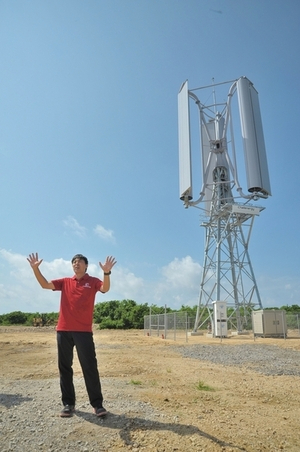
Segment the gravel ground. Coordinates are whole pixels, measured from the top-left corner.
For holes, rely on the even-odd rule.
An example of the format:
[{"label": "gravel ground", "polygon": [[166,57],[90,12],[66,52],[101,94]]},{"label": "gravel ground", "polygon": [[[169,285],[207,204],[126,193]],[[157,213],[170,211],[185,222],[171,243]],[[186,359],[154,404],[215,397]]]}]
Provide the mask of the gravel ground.
[{"label": "gravel ground", "polygon": [[218,346],[214,345],[200,345],[196,345],[173,347],[173,350],[181,354],[183,357],[197,359],[211,362],[215,364],[227,366],[242,366],[265,375],[287,375],[300,376],[300,351],[293,350],[270,345],[253,344],[251,345],[247,344],[231,346],[223,344]]},{"label": "gravel ground", "polygon": [[[155,426],[160,422],[168,422],[167,416],[158,412],[148,403],[134,400],[124,383],[111,378],[101,378],[102,384],[105,389],[105,406],[110,414],[105,418],[99,419],[92,413],[92,407],[88,404],[83,378],[74,378],[77,398],[76,413],[72,418],[60,418],[59,413],[62,407],[60,403],[60,395],[58,378],[42,380],[1,380],[0,387],[0,427],[1,433],[0,452],[29,452],[43,451],[52,452],[71,451],[81,452],[106,451],[121,439],[127,444],[132,443],[129,432],[134,418],[134,428],[147,429]],[[80,427],[87,422],[103,426],[101,438],[90,436],[88,442],[80,440]]]}]

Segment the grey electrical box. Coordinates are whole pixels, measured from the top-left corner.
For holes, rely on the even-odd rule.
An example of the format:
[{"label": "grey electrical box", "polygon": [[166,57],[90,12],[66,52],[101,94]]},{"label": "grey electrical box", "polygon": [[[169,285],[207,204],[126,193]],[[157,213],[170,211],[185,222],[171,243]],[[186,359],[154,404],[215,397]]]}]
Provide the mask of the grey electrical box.
[{"label": "grey electrical box", "polygon": [[286,312],[283,310],[259,310],[257,311],[252,311],[252,324],[254,336],[273,337],[286,337],[287,335]]}]

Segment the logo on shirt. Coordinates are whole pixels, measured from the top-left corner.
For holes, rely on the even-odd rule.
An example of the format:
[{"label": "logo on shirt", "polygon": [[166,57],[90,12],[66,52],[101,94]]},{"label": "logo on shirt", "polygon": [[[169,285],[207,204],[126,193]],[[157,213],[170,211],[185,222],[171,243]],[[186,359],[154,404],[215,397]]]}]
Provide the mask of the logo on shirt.
[{"label": "logo on shirt", "polygon": [[83,287],[87,288],[91,288],[90,284],[88,283],[89,282],[85,283]]}]

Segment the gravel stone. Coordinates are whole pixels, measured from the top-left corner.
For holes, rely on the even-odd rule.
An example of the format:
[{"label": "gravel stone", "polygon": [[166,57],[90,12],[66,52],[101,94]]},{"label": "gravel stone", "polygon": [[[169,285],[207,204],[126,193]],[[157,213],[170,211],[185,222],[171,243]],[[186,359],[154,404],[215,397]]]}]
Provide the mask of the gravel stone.
[{"label": "gravel stone", "polygon": [[[127,431],[131,426],[131,421],[142,428],[146,428],[161,415],[149,402],[137,401],[132,398],[124,396],[126,383],[112,378],[101,378],[102,385],[105,389],[105,396],[104,405],[109,412],[106,418],[100,419],[95,416],[92,408],[86,400],[87,396],[83,378],[78,376],[74,381],[77,397],[76,410],[73,417],[62,419],[59,415],[62,408],[60,401],[60,391],[58,378],[43,380],[30,380],[26,379],[18,380],[0,379],[0,411],[1,443],[0,448],[1,452],[49,452],[74,451],[78,452],[95,451],[100,452],[109,450],[112,443],[119,440],[119,430]],[[100,438],[90,437],[88,444],[84,441],[72,439],[74,430],[80,429],[84,421],[103,426],[105,430]],[[134,421],[129,418],[134,415]],[[124,392],[121,390],[124,385]]]},{"label": "gravel stone", "polygon": [[300,376],[300,351],[293,350],[279,347],[275,345],[251,344],[245,344],[232,346],[223,344],[218,346],[212,345],[200,345],[179,346],[172,347],[174,351],[179,353],[186,358],[198,359],[202,361],[208,361],[217,365],[230,366],[238,366],[250,369],[262,374],[272,376],[287,375]]}]

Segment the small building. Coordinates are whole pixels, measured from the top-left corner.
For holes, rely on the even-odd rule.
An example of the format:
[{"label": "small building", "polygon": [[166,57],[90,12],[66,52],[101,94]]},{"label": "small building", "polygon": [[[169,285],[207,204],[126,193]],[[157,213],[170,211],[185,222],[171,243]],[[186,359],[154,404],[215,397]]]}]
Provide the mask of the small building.
[{"label": "small building", "polygon": [[277,310],[273,309],[271,310],[262,310],[252,311],[252,324],[254,336],[271,337],[286,337],[287,333],[286,312],[283,310]]}]

